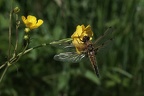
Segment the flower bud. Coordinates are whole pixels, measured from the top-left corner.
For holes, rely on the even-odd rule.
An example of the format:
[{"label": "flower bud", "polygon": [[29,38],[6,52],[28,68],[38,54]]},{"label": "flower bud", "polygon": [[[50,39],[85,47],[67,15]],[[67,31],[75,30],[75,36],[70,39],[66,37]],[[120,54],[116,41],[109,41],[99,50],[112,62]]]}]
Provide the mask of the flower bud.
[{"label": "flower bud", "polygon": [[29,36],[28,35],[24,35],[24,40],[29,40]]},{"label": "flower bud", "polygon": [[19,7],[15,7],[13,11],[13,12],[17,14],[20,10],[20,8]]},{"label": "flower bud", "polygon": [[30,39],[29,35],[24,35],[23,41],[23,45],[25,48],[28,44],[29,46],[30,40]]},{"label": "flower bud", "polygon": [[25,28],[24,32],[25,31],[27,33],[31,32],[30,31],[30,28]]}]

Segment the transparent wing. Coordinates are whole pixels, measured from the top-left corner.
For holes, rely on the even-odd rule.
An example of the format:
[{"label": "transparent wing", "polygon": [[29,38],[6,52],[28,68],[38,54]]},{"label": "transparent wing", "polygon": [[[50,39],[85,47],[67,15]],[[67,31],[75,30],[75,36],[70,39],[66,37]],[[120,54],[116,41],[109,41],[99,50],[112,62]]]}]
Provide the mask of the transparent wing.
[{"label": "transparent wing", "polygon": [[93,42],[96,52],[97,52],[102,48],[104,48],[106,46],[113,40],[112,36],[112,32],[113,32],[111,27],[109,27],[104,33],[104,34],[97,38],[94,42],[94,44]]},{"label": "transparent wing", "polygon": [[[112,41],[114,39],[109,39],[100,45],[95,47],[95,51],[96,53],[103,49],[107,48],[108,46],[106,45],[109,45]],[[106,48],[106,46],[107,46],[107,47]]]},{"label": "transparent wing", "polygon": [[70,38],[65,38],[67,39],[63,39],[51,42],[52,43],[48,43],[56,47],[67,48],[74,47],[72,43],[72,39]]},{"label": "transparent wing", "polygon": [[111,27],[109,27],[104,33],[104,34],[97,38],[94,42],[95,46],[97,46],[101,45],[108,40],[112,38],[112,32],[113,32]]},{"label": "transparent wing", "polygon": [[75,52],[67,52],[63,53],[60,53],[54,56],[54,59],[58,61],[67,62],[77,63],[77,62],[81,61],[81,59],[85,57],[85,54],[78,54]]}]

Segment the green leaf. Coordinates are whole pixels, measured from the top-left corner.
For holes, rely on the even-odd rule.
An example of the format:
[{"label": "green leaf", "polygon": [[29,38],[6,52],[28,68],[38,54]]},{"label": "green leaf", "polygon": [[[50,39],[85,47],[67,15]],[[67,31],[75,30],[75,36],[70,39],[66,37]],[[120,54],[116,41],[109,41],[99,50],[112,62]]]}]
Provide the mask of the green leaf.
[{"label": "green leaf", "polygon": [[132,75],[124,70],[123,70],[119,68],[113,68],[113,72],[114,71],[121,73],[123,75],[127,76],[128,78],[132,78]]},{"label": "green leaf", "polygon": [[100,85],[101,84],[100,79],[95,75],[96,74],[90,71],[86,71],[84,75],[85,77],[93,82],[98,85]]}]

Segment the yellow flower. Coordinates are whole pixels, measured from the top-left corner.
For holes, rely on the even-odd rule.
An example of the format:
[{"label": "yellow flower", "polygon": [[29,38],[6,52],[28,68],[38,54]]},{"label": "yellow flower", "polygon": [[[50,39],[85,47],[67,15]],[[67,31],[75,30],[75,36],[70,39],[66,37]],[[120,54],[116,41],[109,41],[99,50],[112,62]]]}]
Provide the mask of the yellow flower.
[{"label": "yellow flower", "polygon": [[43,20],[39,19],[38,21],[37,18],[35,16],[29,15],[28,14],[27,18],[24,16],[22,16],[22,19],[27,28],[33,29],[37,28],[41,25],[43,24]]},{"label": "yellow flower", "polygon": [[79,26],[81,25],[78,25],[75,32],[73,33],[71,37],[72,39],[77,38],[81,39],[85,36],[89,36],[91,41],[93,34],[93,33],[91,29],[91,26],[89,24],[86,28],[84,25]]},{"label": "yellow flower", "polygon": [[92,40],[93,32],[91,29],[91,27],[89,24],[86,28],[84,25],[79,26],[81,25],[78,25],[75,32],[73,33],[71,37],[73,40],[72,42],[75,47],[78,54],[79,54],[83,51],[84,51],[86,46],[85,46],[84,42],[82,42],[83,37],[86,36],[90,37],[90,40]]}]

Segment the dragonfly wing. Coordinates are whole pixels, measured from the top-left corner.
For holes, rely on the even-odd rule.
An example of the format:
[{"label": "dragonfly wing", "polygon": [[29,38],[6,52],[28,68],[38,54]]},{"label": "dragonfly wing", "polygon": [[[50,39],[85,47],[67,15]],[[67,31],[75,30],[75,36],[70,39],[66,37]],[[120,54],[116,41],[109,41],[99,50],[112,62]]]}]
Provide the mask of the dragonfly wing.
[{"label": "dragonfly wing", "polygon": [[54,59],[58,61],[67,62],[77,63],[78,62],[83,58],[85,57],[85,54],[78,54],[75,52],[64,52],[66,53],[61,53],[54,56]]},{"label": "dragonfly wing", "polygon": [[109,27],[104,33],[104,34],[100,36],[100,37],[96,39],[94,43],[93,42],[96,52],[97,52],[101,49],[105,47],[107,45],[113,40],[111,36],[112,36],[112,32],[113,32],[111,27]]},{"label": "dragonfly wing", "polygon": [[111,35],[112,37],[112,32],[113,32],[111,27],[109,27],[104,33],[104,34],[97,38],[94,43],[96,47],[97,46],[101,45],[108,40],[112,39]]},{"label": "dragonfly wing", "polygon": [[95,47],[95,52],[98,52],[102,49],[108,48],[106,46],[110,43],[112,43],[110,42],[114,39],[110,39],[106,41],[100,45]]},{"label": "dragonfly wing", "polygon": [[65,48],[74,47],[72,43],[72,38],[65,38],[67,39],[63,39],[56,41],[50,42],[49,44],[54,46],[59,47]]}]

